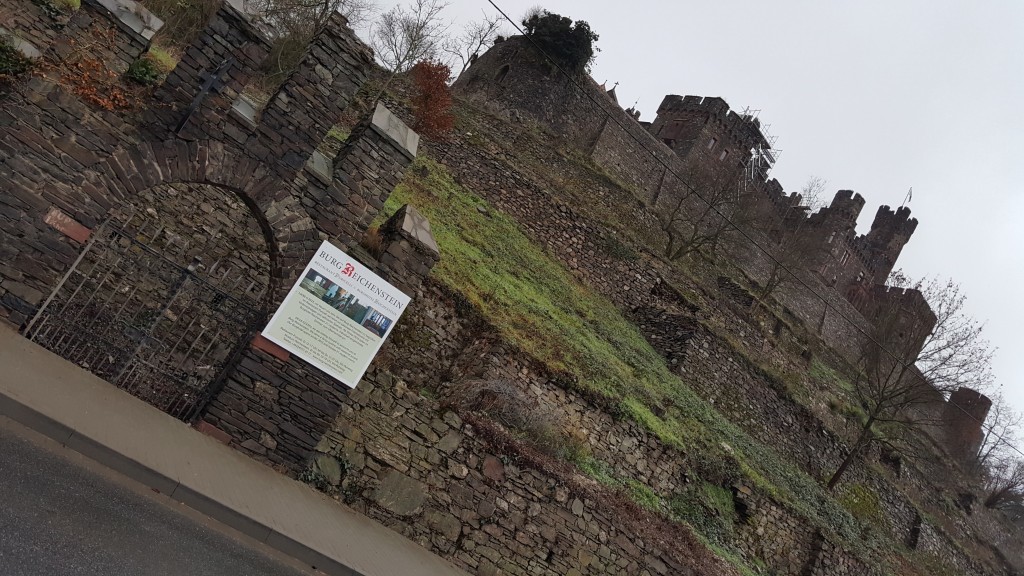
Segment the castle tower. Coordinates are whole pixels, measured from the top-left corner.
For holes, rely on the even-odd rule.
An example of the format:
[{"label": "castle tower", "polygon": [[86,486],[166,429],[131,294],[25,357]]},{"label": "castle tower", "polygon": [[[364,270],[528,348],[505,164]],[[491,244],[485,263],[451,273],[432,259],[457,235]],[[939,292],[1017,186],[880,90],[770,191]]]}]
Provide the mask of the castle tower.
[{"label": "castle tower", "polygon": [[894,267],[903,248],[907,243],[918,225],[918,220],[910,217],[910,208],[903,206],[894,211],[888,206],[881,206],[876,214],[869,233],[862,238],[862,245],[870,261],[870,265],[874,273],[873,280],[878,283],[884,283]]},{"label": "castle tower", "polygon": [[961,387],[951,394],[943,410],[942,419],[945,426],[946,439],[945,446],[950,455],[965,463],[969,463],[977,454],[984,439],[982,424],[985,420],[993,402],[984,395],[972,389]]},{"label": "castle tower", "polygon": [[822,225],[826,225],[838,233],[844,234],[855,229],[857,220],[865,204],[865,198],[851,190],[839,190],[828,207],[820,210],[815,217]]},{"label": "castle tower", "polygon": [[657,110],[657,117],[648,130],[664,143],[686,162],[699,162],[716,161],[739,167],[746,164],[751,159],[751,150],[755,148],[770,148],[769,142],[762,132],[760,122],[755,118],[730,111],[729,106],[721,97],[710,97],[667,95]]}]

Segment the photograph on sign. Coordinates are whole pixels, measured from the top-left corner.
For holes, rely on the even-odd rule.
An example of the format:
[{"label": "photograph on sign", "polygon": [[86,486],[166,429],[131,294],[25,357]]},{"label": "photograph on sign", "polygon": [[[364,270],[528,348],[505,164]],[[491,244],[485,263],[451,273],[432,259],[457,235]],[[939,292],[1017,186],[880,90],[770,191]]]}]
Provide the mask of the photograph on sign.
[{"label": "photograph on sign", "polygon": [[355,387],[411,299],[341,250],[324,241],[264,330],[263,336],[310,363],[350,387]]}]

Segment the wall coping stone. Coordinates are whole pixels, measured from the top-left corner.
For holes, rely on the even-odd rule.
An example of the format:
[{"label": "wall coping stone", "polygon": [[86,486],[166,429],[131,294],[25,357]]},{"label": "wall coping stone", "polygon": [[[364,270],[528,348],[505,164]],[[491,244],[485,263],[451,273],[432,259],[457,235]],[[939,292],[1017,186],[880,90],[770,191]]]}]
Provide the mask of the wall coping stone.
[{"label": "wall coping stone", "polygon": [[414,131],[382,104],[378,102],[372,118],[371,125],[377,132],[389,140],[405,155],[410,159],[414,159],[418,150],[419,135]]},{"label": "wall coping stone", "polygon": [[130,29],[146,41],[150,41],[163,25],[164,22],[140,4],[132,0],[89,0],[104,8]]},{"label": "wall coping stone", "polygon": [[433,253],[436,258],[440,259],[440,252],[432,233],[429,220],[421,214],[411,205],[405,205],[402,210],[401,220],[398,224],[397,229],[407,237],[421,244],[427,249]]},{"label": "wall coping stone", "polygon": [[35,45],[3,27],[0,27],[0,36],[7,38],[13,48],[19,51],[24,57],[35,60],[41,57],[42,53]]},{"label": "wall coping stone", "polygon": [[314,150],[311,154],[306,165],[309,170],[325,185],[330,185],[333,180],[333,170],[331,160],[324,154],[318,150]]},{"label": "wall coping stone", "polygon": [[246,94],[241,94],[232,102],[231,111],[237,117],[254,129],[257,124],[257,116],[258,106]]}]

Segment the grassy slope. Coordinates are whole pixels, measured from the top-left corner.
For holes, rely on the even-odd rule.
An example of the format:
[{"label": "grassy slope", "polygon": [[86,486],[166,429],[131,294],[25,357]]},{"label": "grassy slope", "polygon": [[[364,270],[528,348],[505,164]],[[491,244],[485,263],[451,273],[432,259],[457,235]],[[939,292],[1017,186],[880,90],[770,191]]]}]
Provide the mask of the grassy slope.
[{"label": "grassy slope", "polygon": [[[389,214],[405,203],[411,203],[429,218],[443,257],[433,274],[472,301],[504,336],[553,370],[572,373],[582,388],[604,398],[629,417],[641,423],[666,442],[713,465],[729,467],[759,488],[794,507],[821,528],[836,531],[847,542],[855,542],[860,531],[856,521],[813,480],[725,419],[668,370],[662,358],[647,343],[634,325],[627,321],[609,301],[576,282],[565,269],[525,236],[515,222],[454,182],[443,167],[421,158],[389,200],[383,213]],[[665,408],[664,417],[657,417],[651,409],[654,405]]]}]

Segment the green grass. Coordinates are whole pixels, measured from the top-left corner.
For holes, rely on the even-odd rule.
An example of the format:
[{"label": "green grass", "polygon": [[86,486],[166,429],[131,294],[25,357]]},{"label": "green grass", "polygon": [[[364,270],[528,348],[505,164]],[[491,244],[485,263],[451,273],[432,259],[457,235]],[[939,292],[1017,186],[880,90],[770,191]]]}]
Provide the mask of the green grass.
[{"label": "green grass", "polygon": [[684,521],[705,537],[708,541],[717,546],[729,546],[733,535],[733,528],[738,519],[732,495],[729,489],[703,481],[687,485],[684,491],[672,497],[668,503],[669,513],[673,519]]},{"label": "green grass", "polygon": [[328,132],[326,136],[329,138],[332,138],[337,141],[343,143],[347,140],[350,134],[350,131],[344,127],[339,125],[334,125]]},{"label": "green grass", "polygon": [[869,522],[878,526],[882,526],[883,518],[878,495],[870,488],[861,484],[845,485],[838,497],[839,502],[856,518],[865,522]]},{"label": "green grass", "polygon": [[792,507],[824,529],[836,531],[847,540],[853,540],[860,531],[851,515],[823,491],[816,481],[725,419],[670,371],[661,357],[651,348],[634,325],[625,319],[609,300],[579,284],[560,264],[531,241],[513,220],[455,182],[443,167],[421,156],[389,199],[380,218],[410,202],[429,219],[442,256],[432,275],[467,298],[505,338],[556,373],[569,373],[576,381],[575,387],[605,402],[612,411],[640,423],[666,443],[694,456],[698,466],[716,468],[721,476],[745,476],[755,488]]},{"label": "green grass", "polygon": [[644,508],[651,511],[657,512],[661,510],[661,498],[647,485],[633,479],[625,479],[624,484],[627,492],[634,501]]},{"label": "green grass", "polygon": [[169,73],[178,64],[178,58],[173,54],[168,49],[157,44],[151,44],[149,49],[147,55],[158,67],[164,74]]},{"label": "green grass", "polygon": [[809,376],[813,379],[833,389],[852,392],[852,386],[850,382],[836,371],[825,364],[820,359],[815,358],[812,362],[809,372]]}]

